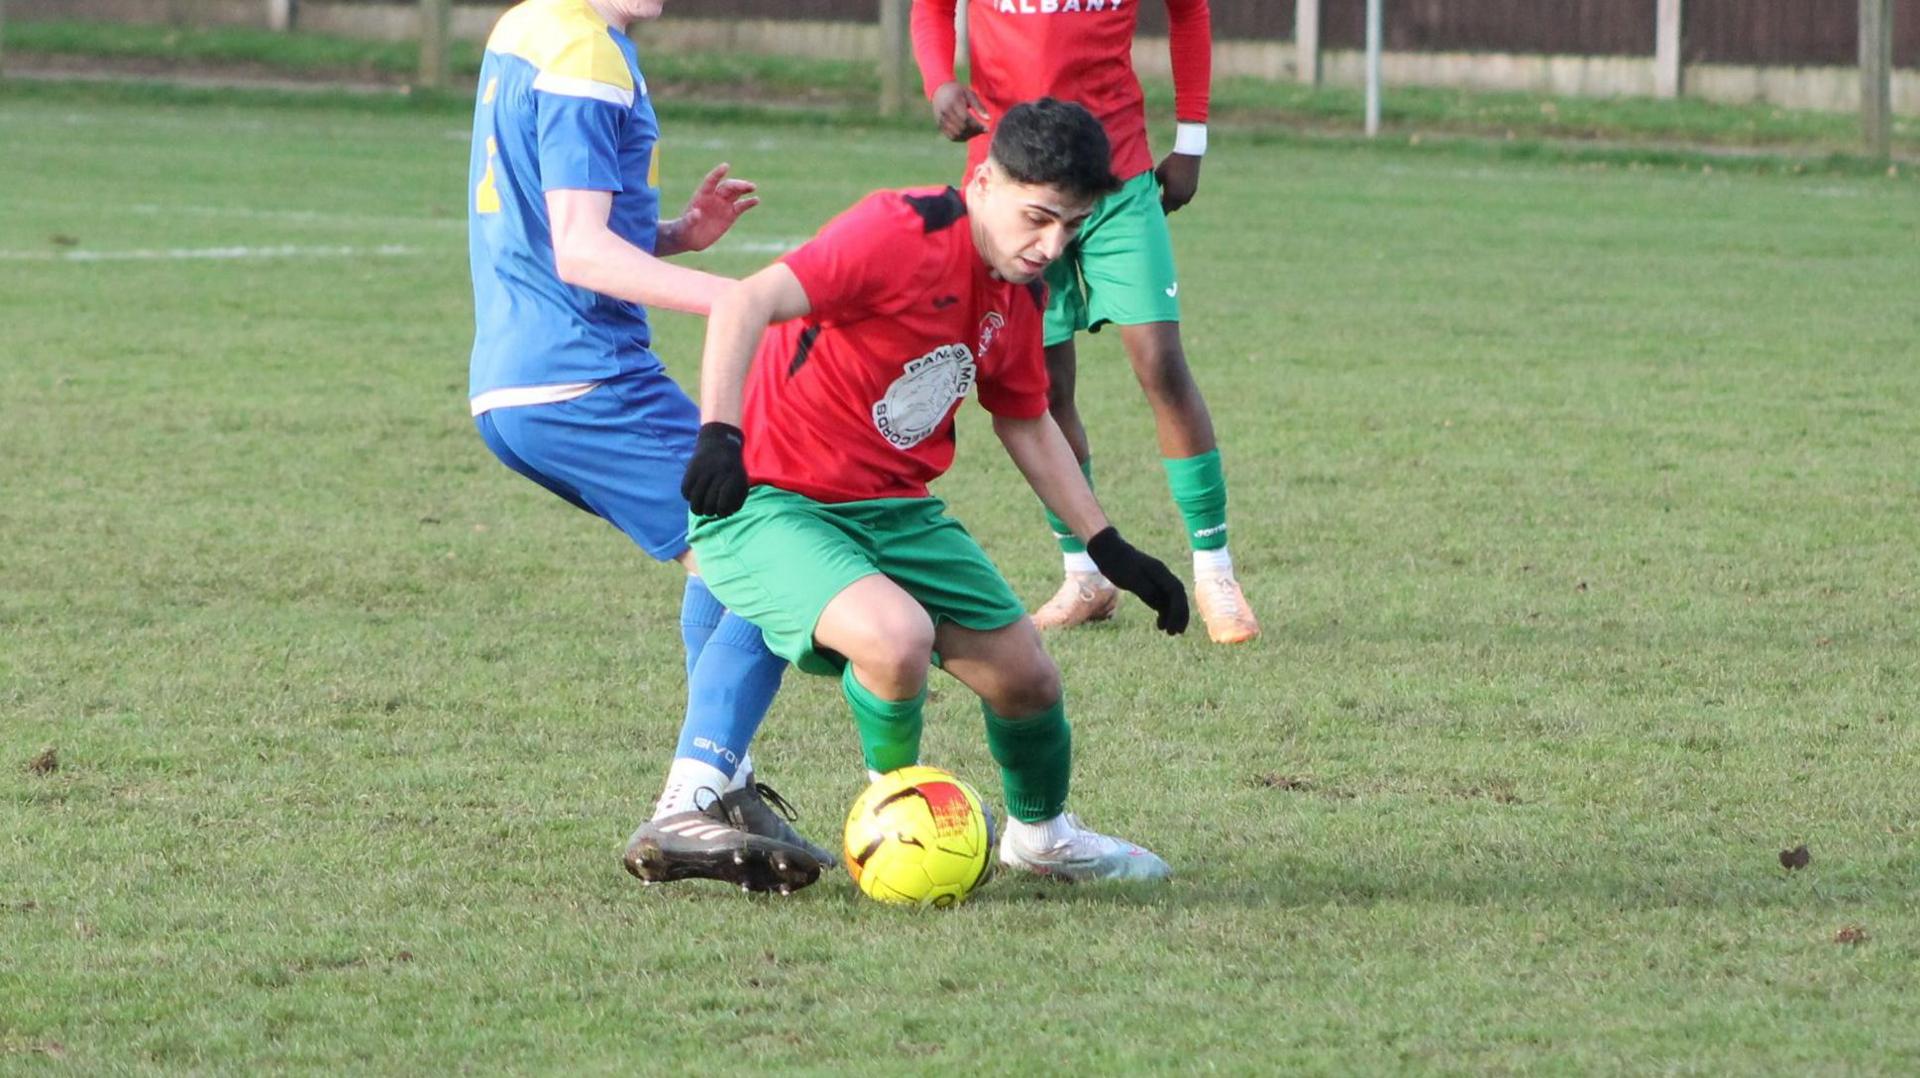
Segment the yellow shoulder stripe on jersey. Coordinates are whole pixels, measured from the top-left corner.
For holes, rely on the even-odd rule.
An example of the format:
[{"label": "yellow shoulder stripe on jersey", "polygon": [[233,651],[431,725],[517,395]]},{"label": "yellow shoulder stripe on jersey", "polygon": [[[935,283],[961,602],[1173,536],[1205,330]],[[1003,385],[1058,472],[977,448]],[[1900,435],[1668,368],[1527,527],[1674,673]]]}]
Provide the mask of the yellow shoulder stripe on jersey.
[{"label": "yellow shoulder stripe on jersey", "polygon": [[489,51],[520,57],[533,65],[538,73],[532,88],[536,90],[568,96],[591,98],[630,108],[635,96],[635,82],[625,57],[608,33],[608,27],[583,0],[529,0],[510,9],[497,23],[486,45]]}]

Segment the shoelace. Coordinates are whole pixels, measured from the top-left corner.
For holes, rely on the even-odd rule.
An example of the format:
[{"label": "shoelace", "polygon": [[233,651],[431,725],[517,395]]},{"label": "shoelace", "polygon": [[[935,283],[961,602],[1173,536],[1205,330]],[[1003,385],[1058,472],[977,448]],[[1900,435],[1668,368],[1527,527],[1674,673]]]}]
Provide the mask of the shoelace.
[{"label": "shoelace", "polygon": [[1069,813],[1066,818],[1074,833],[1063,846],[1062,850],[1072,850],[1077,856],[1096,857],[1108,856],[1128,845],[1123,840],[1087,828],[1076,814]]},{"label": "shoelace", "polygon": [[1235,585],[1234,578],[1226,576],[1215,576],[1205,578],[1205,585],[1214,597],[1220,608],[1219,612],[1229,617],[1236,617],[1241,613],[1240,592]]},{"label": "shoelace", "polygon": [[796,808],[773,788],[763,782],[755,782],[752,789],[767,803],[774,808],[790,822],[796,822],[799,818],[799,814]]},{"label": "shoelace", "polygon": [[[696,810],[720,823],[736,828],[738,824],[726,809],[720,796],[707,787],[700,787],[694,794],[694,806]],[[702,805],[699,793],[708,793],[707,801]]]},{"label": "shoelace", "polygon": [[[1094,578],[1080,579],[1074,579],[1070,578],[1068,583],[1074,585],[1076,589],[1075,597],[1082,602],[1097,602],[1101,597],[1099,589],[1090,582]],[[1047,605],[1068,605],[1071,601],[1057,596]]]}]

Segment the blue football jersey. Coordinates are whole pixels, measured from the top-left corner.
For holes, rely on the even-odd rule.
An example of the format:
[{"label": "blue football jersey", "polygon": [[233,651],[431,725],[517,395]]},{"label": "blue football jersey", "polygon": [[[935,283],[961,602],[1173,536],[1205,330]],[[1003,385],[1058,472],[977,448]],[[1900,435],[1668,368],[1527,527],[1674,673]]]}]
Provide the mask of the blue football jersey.
[{"label": "blue football jersey", "polygon": [[544,192],[568,188],[613,192],[610,228],[648,253],[654,250],[658,223],[657,123],[631,39],[606,24],[584,0],[527,0],[505,12],[488,38],[474,116],[469,181],[469,236],[476,328],[470,368],[470,396],[504,388],[598,381],[655,366],[645,307],[563,283],[557,275]]}]

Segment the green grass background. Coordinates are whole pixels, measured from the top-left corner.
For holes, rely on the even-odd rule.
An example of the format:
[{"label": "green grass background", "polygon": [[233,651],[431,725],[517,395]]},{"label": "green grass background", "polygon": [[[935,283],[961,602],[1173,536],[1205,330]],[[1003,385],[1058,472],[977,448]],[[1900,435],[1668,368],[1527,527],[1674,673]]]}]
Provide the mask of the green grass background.
[{"label": "green grass background", "polygon": [[[1857,114],[1786,109],[1764,104],[1724,105],[1693,98],[1571,97],[1389,86],[1382,105],[1383,126],[1389,136],[1595,142],[1642,157],[1652,148],[1671,156],[1706,149],[1720,156],[1854,154],[1861,148]],[[7,49],[29,67],[53,62],[63,66],[139,72],[142,76],[261,77],[403,85],[419,74],[419,50],[411,43],[369,41],[308,32],[286,33],[239,27],[202,28],[36,19],[7,26]],[[871,121],[881,87],[873,63],[733,53],[684,52],[652,47],[643,27],[637,38],[649,83],[668,101],[699,97]],[[1211,123],[1219,134],[1290,131],[1320,138],[1352,137],[1360,128],[1364,100],[1358,88],[1315,87],[1255,78],[1222,76],[1210,87]],[[468,101],[482,54],[479,42],[458,41],[449,48],[458,104]],[[1891,121],[1891,149],[1910,166],[1920,151],[1920,117],[1896,114]],[[1143,84],[1154,115],[1172,115],[1172,81],[1148,78]],[[925,124],[917,110],[905,121],[917,128]]]},{"label": "green grass background", "polygon": [[[695,884],[642,891],[618,867],[619,844],[656,792],[680,713],[677,575],[491,460],[465,417],[464,119],[454,109],[22,88],[0,88],[0,856],[0,1071],[53,1072],[797,1070],[1908,1073],[1920,1068],[1915,552],[1920,506],[1920,190],[1907,176],[1753,175],[1407,148],[1221,141],[1177,230],[1189,348],[1225,439],[1237,561],[1268,632],[1239,650],[1155,636],[1136,603],[1112,625],[1054,640],[1077,729],[1076,806],[1090,821],[1156,847],[1180,874],[1163,890],[1050,887],[1003,879],[953,914],[923,917],[865,903],[839,875],[785,902]],[[670,205],[717,159],[764,183],[766,201],[701,266],[744,273],[873,186],[954,179],[960,153],[923,132],[677,116],[663,103]],[[1085,343],[1081,386],[1104,498],[1135,541],[1177,561],[1181,535],[1117,340]],[[853,735],[832,682],[791,676],[755,755],[823,838],[862,784]],[[971,407],[946,495],[1026,596],[1047,594],[1058,568],[1037,512]],[[994,789],[975,709],[946,681],[932,703],[928,756]],[[384,256],[72,261],[71,254],[278,246],[404,249]],[[700,324],[662,314],[659,350],[690,385]],[[1776,854],[1805,842],[1812,864],[1789,874]]]}]

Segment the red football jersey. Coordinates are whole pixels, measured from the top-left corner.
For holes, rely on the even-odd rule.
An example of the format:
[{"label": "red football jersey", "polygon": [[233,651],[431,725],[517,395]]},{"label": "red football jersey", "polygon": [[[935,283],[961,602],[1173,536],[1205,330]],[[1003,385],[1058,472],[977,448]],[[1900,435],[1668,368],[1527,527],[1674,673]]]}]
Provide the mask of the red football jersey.
[{"label": "red football jersey", "polygon": [[[1146,134],[1144,98],[1131,61],[1140,0],[967,0],[970,82],[994,121],[1015,104],[1045,96],[1080,102],[1103,124],[1112,145],[1112,168],[1125,181],[1155,167]],[[1210,107],[1211,29],[1207,0],[1166,0],[1177,120],[1204,124]],[[957,0],[913,0],[912,25],[914,49],[928,96],[941,84],[953,80],[956,43],[955,16]],[[969,169],[985,158],[991,130],[969,144]]]},{"label": "red football jersey", "polygon": [[769,328],[757,352],[743,400],[744,460],[751,482],[776,486],[825,502],[928,495],[927,484],[950,468],[954,455],[954,412],[972,389],[989,412],[1016,418],[1037,418],[1049,409],[1041,323],[1046,291],[1042,285],[1012,285],[995,277],[976,251],[964,201],[952,187],[875,192],[831,221],[808,243],[783,258],[810,299],[811,314]]}]

